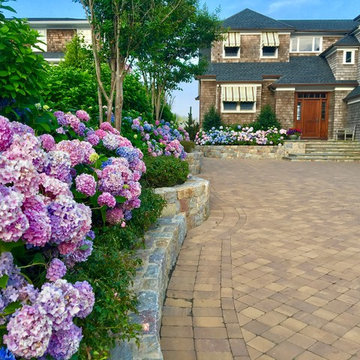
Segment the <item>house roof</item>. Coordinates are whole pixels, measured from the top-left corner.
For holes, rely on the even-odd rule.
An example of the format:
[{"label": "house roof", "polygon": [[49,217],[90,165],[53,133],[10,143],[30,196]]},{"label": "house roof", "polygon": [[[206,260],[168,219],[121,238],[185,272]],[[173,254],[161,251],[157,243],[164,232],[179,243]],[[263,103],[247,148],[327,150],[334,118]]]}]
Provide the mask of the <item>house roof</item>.
[{"label": "house roof", "polygon": [[349,93],[345,99],[346,101],[350,100],[354,98],[360,97],[360,86],[356,87],[353,91]]},{"label": "house roof", "polygon": [[246,9],[224,20],[222,24],[224,28],[239,29],[254,29],[261,30],[259,29],[268,30],[292,30],[291,26],[271,18],[249,9]]},{"label": "house roof", "polygon": [[316,56],[303,56],[299,57],[290,57],[290,62],[258,63],[260,62],[236,63],[214,63],[210,64],[205,76],[216,76],[216,80],[221,82],[232,81],[262,81],[264,75],[278,75],[279,79],[273,83],[276,84],[331,84],[354,83],[354,81],[337,81],[334,76],[327,62],[324,58]]},{"label": "house roof", "polygon": [[278,20],[281,22],[293,27],[297,31],[321,31],[342,32],[346,33],[351,31],[356,27],[360,25],[360,20],[356,21],[347,19],[345,20]]},{"label": "house roof", "polygon": [[352,35],[348,35],[346,36],[335,43],[333,46],[360,46],[360,44],[356,37]]}]

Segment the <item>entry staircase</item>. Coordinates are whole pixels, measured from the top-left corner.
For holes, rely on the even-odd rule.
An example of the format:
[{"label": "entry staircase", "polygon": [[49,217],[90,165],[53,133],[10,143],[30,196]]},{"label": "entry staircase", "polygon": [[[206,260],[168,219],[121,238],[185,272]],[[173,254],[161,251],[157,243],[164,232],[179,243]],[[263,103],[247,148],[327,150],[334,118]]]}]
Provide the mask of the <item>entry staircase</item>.
[{"label": "entry staircase", "polygon": [[360,161],[360,142],[354,141],[340,141],[331,140],[327,141],[305,141],[305,154],[293,154],[289,153],[288,155],[284,157],[285,160],[296,161]]}]

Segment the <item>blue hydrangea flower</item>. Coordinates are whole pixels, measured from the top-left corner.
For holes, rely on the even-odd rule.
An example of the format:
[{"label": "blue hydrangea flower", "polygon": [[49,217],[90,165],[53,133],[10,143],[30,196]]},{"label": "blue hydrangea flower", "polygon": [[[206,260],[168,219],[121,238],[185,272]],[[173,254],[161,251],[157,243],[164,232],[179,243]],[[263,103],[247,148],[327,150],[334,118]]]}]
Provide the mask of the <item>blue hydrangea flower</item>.
[{"label": "blue hydrangea flower", "polygon": [[15,360],[15,357],[7,348],[3,347],[0,350],[0,360]]}]

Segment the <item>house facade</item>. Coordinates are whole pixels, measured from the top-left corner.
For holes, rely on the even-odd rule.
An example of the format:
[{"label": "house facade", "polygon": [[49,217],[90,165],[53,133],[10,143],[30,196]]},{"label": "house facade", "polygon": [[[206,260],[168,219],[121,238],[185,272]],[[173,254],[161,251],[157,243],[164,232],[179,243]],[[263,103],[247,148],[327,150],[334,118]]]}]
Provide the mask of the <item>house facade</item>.
[{"label": "house facade", "polygon": [[[38,45],[44,52],[40,52],[49,63],[57,64],[63,59],[66,45],[73,37],[76,34],[83,37],[86,45],[91,45],[91,31],[87,20],[83,19],[63,18],[29,18],[28,22],[31,27],[39,32],[41,41]],[[33,50],[40,53],[38,49]]]},{"label": "house facade", "polygon": [[213,43],[212,48],[202,51],[203,55],[208,59],[209,65],[205,74],[199,77],[200,122],[213,105],[221,115],[223,122],[227,124],[243,124],[255,121],[263,106],[269,104],[274,110],[280,122],[284,128],[296,127],[302,129],[304,139],[330,139],[334,137],[335,130],[359,122],[358,134],[360,138],[360,16],[352,20],[276,20],[247,9],[223,21],[225,31],[223,40]]}]

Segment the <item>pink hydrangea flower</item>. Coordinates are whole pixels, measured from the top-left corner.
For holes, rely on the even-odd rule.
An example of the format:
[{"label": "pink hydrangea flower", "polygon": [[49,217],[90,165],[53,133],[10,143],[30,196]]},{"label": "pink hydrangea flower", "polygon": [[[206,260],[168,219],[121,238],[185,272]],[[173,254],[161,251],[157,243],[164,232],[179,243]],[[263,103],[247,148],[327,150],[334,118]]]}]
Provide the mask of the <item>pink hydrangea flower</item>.
[{"label": "pink hydrangea flower", "polygon": [[90,120],[90,116],[89,115],[86,111],[82,110],[78,110],[76,113],[77,119],[78,117],[81,121],[88,122]]},{"label": "pink hydrangea flower", "polygon": [[81,174],[75,178],[76,188],[77,191],[82,193],[88,196],[93,196],[96,192],[96,183],[95,178],[91,175],[85,174]]},{"label": "pink hydrangea flower", "polygon": [[41,139],[42,146],[46,151],[50,151],[54,149],[55,145],[55,141],[52,135],[48,134],[44,134],[40,136],[40,141]]},{"label": "pink hydrangea flower", "polygon": [[110,208],[114,208],[116,205],[116,200],[114,196],[107,192],[104,192],[99,196],[97,201],[98,201],[99,206],[107,206]]},{"label": "pink hydrangea flower", "polygon": [[106,219],[109,224],[114,225],[120,224],[123,222],[124,218],[124,214],[121,208],[115,208],[107,211],[106,215]]},{"label": "pink hydrangea flower", "polygon": [[10,145],[12,141],[14,133],[13,132],[12,128],[8,119],[2,116],[0,116],[0,152],[1,152],[7,149]]}]

